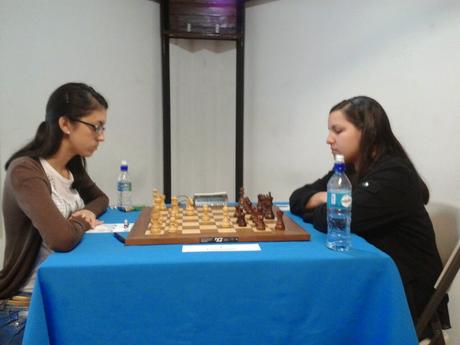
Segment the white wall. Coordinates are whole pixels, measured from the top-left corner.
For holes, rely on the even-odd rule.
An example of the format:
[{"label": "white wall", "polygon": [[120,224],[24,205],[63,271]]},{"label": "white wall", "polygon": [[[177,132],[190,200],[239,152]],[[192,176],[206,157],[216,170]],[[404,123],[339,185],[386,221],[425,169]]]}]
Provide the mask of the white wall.
[{"label": "white wall", "polygon": [[133,201],[150,200],[152,186],[162,186],[162,144],[160,45],[158,4],[145,0],[85,0],[76,2],[71,0],[26,1],[2,0],[0,11],[1,44],[0,49],[0,91],[0,112],[3,120],[0,135],[2,164],[17,149],[32,137],[38,125],[44,118],[47,98],[56,87],[68,81],[83,81],[93,86],[109,100],[109,106],[106,139],[94,156],[88,160],[89,171],[99,185],[115,201],[115,185],[121,159],[128,161],[133,182],[138,193]]},{"label": "white wall", "polygon": [[[329,108],[342,99],[361,94],[376,98],[386,108],[395,131],[430,187],[433,199],[459,205],[460,168],[458,159],[460,112],[460,4],[457,0],[319,1],[297,0],[253,0],[247,4],[245,96],[245,186],[251,196],[271,191],[277,200],[286,200],[293,189],[324,174],[332,162],[325,140],[327,132],[326,119]],[[90,174],[114,201],[114,187],[120,159],[128,159],[135,190],[135,202],[149,203],[151,188],[162,188],[161,70],[158,2],[144,0],[41,0],[0,0],[0,162],[2,166],[10,154],[30,138],[43,117],[46,99],[55,87],[70,80],[86,81],[106,96],[110,103],[106,141],[89,162]],[[233,132],[235,51],[229,42],[186,42],[178,40],[171,43],[173,148],[173,193],[218,190],[233,191]],[[194,130],[200,135],[196,142],[189,139]]]},{"label": "white wall", "polygon": [[260,191],[271,189],[278,198],[286,199],[294,188],[323,174],[332,164],[328,147],[325,143],[327,132],[326,118],[330,108],[343,99],[362,94],[370,96],[380,101],[389,115],[394,130],[431,188],[433,199],[459,201],[459,194],[451,192],[454,186],[460,186],[459,163],[457,151],[460,141],[457,131],[460,126],[460,99],[457,91],[460,85],[460,20],[460,3],[456,1],[419,0],[415,1],[313,1],[292,0],[288,1],[257,1],[247,10],[246,101],[246,158],[245,183],[251,191]]},{"label": "white wall", "polygon": [[170,44],[171,98],[171,125],[172,195],[191,195],[195,192],[206,192],[227,191],[234,201],[235,167],[235,130],[236,60],[235,43],[227,41],[189,40],[174,39]]}]

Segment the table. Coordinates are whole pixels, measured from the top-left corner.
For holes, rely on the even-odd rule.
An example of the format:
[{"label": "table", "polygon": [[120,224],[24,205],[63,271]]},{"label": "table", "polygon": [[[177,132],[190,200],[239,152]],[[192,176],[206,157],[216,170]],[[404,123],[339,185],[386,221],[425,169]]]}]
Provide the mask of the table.
[{"label": "table", "polygon": [[[24,344],[42,345],[49,344],[81,345],[98,344],[274,344],[367,345],[418,344],[397,268],[389,257],[356,235],[352,239],[353,250],[346,253],[333,252],[325,247],[325,235],[317,231],[297,217],[289,215],[310,232],[312,239],[308,242],[272,242],[260,243],[261,251],[182,253],[182,245],[125,246],[109,234],[86,234],[81,243],[70,253],[53,253],[42,265],[38,273],[25,333]],[[111,210],[101,217],[108,223],[121,222],[126,216],[133,222],[138,213],[125,214]]]}]

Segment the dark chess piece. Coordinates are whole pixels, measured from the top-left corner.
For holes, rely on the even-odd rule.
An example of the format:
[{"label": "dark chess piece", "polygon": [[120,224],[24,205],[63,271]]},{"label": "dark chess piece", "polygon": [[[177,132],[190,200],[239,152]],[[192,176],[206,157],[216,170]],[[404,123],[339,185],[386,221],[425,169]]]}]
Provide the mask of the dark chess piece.
[{"label": "dark chess piece", "polygon": [[244,193],[245,195],[244,187],[240,187],[239,192],[239,202],[240,206],[243,206],[244,202]]},{"label": "dark chess piece", "polygon": [[249,198],[248,197],[244,197],[243,202],[243,208],[245,212],[245,213],[249,214],[251,213],[252,205],[252,204]]},{"label": "dark chess piece", "polygon": [[265,195],[259,194],[257,196],[258,201],[257,202],[257,208],[259,208],[263,206],[263,202],[264,196]]},{"label": "dark chess piece", "polygon": [[259,230],[265,230],[265,224],[263,219],[263,215],[259,214],[258,213],[256,220],[255,219],[256,229]]},{"label": "dark chess piece", "polygon": [[250,211],[250,218],[254,223],[256,222],[258,213],[257,212],[257,208],[252,205],[251,204]]},{"label": "dark chess piece", "polygon": [[263,205],[262,203],[258,203],[256,209],[257,209],[257,213],[263,215],[264,215],[264,210]]},{"label": "dark chess piece", "polygon": [[273,205],[273,198],[270,191],[267,197],[267,198],[269,201],[270,205]]},{"label": "dark chess piece", "polygon": [[264,210],[264,215],[265,219],[274,219],[275,217],[273,211],[273,207],[269,200],[270,199],[266,199]]},{"label": "dark chess piece", "polygon": [[246,227],[247,225],[245,218],[245,217],[244,213],[240,212],[237,218],[237,223],[239,227]]},{"label": "dark chess piece", "polygon": [[235,211],[233,217],[239,218],[238,217],[238,216],[241,212],[241,207],[238,205],[235,206]]},{"label": "dark chess piece", "polygon": [[276,216],[277,220],[275,226],[275,230],[279,230],[281,231],[285,230],[285,225],[283,221],[283,216],[284,212],[280,210],[277,210],[276,212]]},{"label": "dark chess piece", "polygon": [[274,219],[275,217],[273,213],[273,196],[272,198],[271,193],[270,191],[268,195],[264,195],[263,199],[263,203],[264,215],[265,219]]}]

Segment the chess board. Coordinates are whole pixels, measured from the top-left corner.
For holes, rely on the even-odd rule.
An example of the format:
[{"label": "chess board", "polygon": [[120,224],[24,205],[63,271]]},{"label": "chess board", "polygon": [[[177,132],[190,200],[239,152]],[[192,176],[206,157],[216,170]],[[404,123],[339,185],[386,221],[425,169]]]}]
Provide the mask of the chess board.
[{"label": "chess board", "polygon": [[[208,213],[209,217],[209,221],[203,221],[203,209],[200,207],[196,208],[193,215],[186,215],[185,209],[181,209],[177,218],[177,231],[171,233],[169,225],[169,209],[161,211],[161,226],[159,231],[155,232],[148,231],[148,225],[150,221],[151,207],[144,208],[129,234],[126,240],[126,245],[176,244],[199,243],[251,242],[290,241],[308,241],[311,235],[286,215],[282,215],[285,226],[285,230],[275,230],[276,219],[270,220],[265,219],[265,230],[257,230],[254,223],[250,220],[249,215],[246,215],[247,227],[238,227],[236,219],[233,215],[235,211],[234,207],[228,207],[228,211],[231,221],[230,227],[225,227],[223,223],[224,219],[222,207],[210,207]],[[274,205],[273,209],[275,214],[278,208]]]}]

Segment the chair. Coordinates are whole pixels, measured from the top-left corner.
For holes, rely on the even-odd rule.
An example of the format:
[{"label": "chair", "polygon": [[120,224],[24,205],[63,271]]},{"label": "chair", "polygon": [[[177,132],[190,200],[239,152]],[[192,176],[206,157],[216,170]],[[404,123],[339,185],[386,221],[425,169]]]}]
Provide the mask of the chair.
[{"label": "chair", "polygon": [[[460,208],[451,205],[439,203],[433,203],[428,206],[428,211],[432,220],[436,236],[437,245],[444,267],[435,285],[435,290],[416,324],[416,330],[419,341],[422,334],[427,327],[432,327],[433,335],[432,339],[425,339],[419,344],[442,345],[446,345],[446,333],[442,331],[440,322],[436,318],[436,310],[450,287],[460,267]],[[451,317],[452,315],[452,307],[451,309]]]}]

